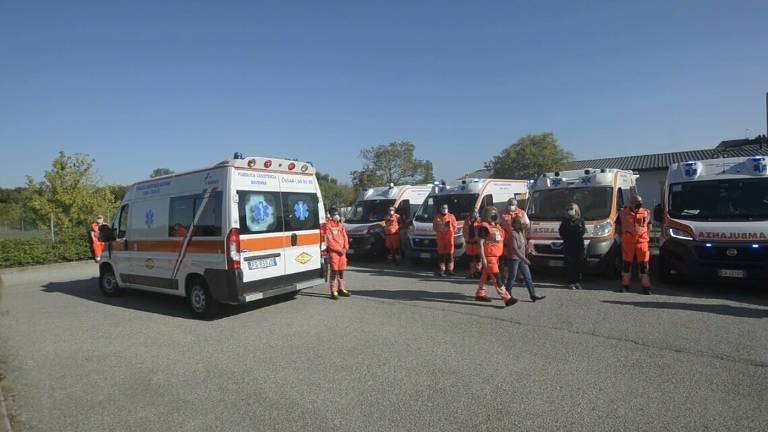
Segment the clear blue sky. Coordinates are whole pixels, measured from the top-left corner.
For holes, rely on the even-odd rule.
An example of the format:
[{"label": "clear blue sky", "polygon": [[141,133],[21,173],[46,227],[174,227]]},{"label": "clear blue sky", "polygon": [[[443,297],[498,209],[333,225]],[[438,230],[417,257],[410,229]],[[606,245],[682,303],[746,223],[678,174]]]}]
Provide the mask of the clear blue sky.
[{"label": "clear blue sky", "polygon": [[768,87],[768,4],[764,0],[708,2],[469,1],[465,2],[379,1],[236,2],[192,1],[63,1],[41,2],[0,0],[0,187],[21,185],[26,174],[39,179],[59,150],[91,154],[105,183],[127,183],[143,179],[157,166],[178,171],[205,166],[230,157],[233,152],[310,160],[321,170],[349,182],[348,172],[359,167],[358,149],[402,139],[415,142],[418,157],[433,160],[436,175],[450,180],[474,169],[525,134],[551,130],[578,159],[712,147],[720,141],[765,132],[765,93]]}]

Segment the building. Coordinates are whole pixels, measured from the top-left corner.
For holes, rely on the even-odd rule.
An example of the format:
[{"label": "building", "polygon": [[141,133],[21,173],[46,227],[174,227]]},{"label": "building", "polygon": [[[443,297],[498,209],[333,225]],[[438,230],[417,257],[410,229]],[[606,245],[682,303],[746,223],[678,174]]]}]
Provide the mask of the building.
[{"label": "building", "polygon": [[618,157],[600,159],[584,160],[569,162],[567,169],[606,168],[614,168],[636,171],[639,175],[637,182],[638,192],[644,199],[645,208],[651,208],[660,203],[668,168],[670,164],[694,160],[712,159],[722,157],[751,157],[757,155],[768,155],[768,140],[764,137],[758,137],[754,139],[747,139],[723,141],[713,149],[705,149],[666,153]]}]

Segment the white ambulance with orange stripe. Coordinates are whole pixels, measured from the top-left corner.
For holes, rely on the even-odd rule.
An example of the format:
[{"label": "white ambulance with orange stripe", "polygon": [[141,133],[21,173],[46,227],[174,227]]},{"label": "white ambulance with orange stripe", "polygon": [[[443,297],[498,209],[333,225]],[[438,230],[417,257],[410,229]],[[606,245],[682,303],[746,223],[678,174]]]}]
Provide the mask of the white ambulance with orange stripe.
[{"label": "white ambulance with orange stripe", "polygon": [[213,317],[219,303],[240,304],[282,294],[296,294],[302,289],[323,284],[320,225],[325,215],[319,187],[312,164],[288,160],[258,157],[245,157],[238,153],[232,158],[205,169],[151,179],[130,186],[113,223],[105,259],[100,265],[100,289],[108,296],[119,296],[126,287],[187,297],[193,314],[198,317]]}]

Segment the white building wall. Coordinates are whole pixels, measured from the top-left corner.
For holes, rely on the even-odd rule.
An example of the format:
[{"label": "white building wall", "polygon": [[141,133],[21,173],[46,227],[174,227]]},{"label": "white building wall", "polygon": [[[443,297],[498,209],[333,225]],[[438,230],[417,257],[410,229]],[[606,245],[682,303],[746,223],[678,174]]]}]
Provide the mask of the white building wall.
[{"label": "white building wall", "polygon": [[662,193],[665,181],[666,181],[667,169],[660,170],[640,171],[637,183],[638,193],[644,198],[644,207],[652,210],[657,204],[661,203]]}]

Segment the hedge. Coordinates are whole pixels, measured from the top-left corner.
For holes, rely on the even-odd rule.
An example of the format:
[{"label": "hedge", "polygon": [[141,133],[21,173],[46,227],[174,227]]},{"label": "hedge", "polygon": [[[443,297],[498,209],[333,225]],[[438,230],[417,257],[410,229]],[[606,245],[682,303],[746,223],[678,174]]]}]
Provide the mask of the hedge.
[{"label": "hedge", "polygon": [[92,257],[89,246],[82,235],[62,235],[55,243],[42,239],[12,239],[0,240],[0,268],[15,267],[73,261],[88,259]]}]

